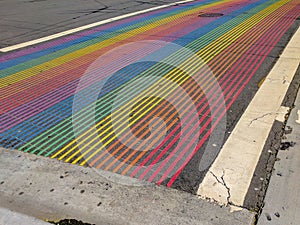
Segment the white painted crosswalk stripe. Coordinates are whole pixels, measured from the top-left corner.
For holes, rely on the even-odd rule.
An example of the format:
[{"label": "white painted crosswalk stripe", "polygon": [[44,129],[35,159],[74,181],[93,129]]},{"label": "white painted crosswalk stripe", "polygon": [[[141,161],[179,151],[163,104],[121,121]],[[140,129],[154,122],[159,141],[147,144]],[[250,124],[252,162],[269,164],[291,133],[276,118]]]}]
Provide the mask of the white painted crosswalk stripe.
[{"label": "white painted crosswalk stripe", "polygon": [[268,75],[265,81],[258,91],[221,150],[217,158],[206,175],[198,190],[198,195],[202,197],[212,199],[222,204],[228,204],[229,202],[235,205],[242,206],[249,188],[255,169],[257,165],[265,143],[275,120],[282,121],[287,112],[287,108],[282,108],[281,105],[284,98],[298,67],[300,59],[300,29],[298,29],[273,68]]}]

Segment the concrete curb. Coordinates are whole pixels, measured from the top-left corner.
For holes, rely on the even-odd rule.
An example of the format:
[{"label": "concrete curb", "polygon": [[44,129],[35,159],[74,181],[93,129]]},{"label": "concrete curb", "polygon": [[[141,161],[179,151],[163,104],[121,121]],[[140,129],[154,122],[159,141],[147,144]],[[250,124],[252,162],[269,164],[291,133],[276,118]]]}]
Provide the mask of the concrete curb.
[{"label": "concrete curb", "polygon": [[145,184],[135,180],[131,185],[124,185],[105,178],[97,170],[64,163],[51,159],[28,154],[12,150],[0,149],[0,206],[31,216],[44,220],[50,219],[54,221],[73,218],[85,222],[99,225],[104,224],[122,225],[129,224],[137,225],[158,224],[170,225],[181,224],[219,224],[252,225],[255,214],[244,209],[230,214],[230,208],[220,206],[200,199],[194,195],[176,190],[154,185]]}]

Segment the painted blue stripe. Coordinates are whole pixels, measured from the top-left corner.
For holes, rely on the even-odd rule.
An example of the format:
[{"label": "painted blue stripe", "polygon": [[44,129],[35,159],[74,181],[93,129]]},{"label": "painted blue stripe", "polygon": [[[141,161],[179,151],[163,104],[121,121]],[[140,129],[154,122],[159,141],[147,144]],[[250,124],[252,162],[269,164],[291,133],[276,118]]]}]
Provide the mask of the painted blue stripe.
[{"label": "painted blue stripe", "polygon": [[[76,36],[79,36],[80,38],[71,41],[52,47],[48,48],[44,50],[20,57],[0,64],[0,70],[15,66],[21,63],[27,62],[29,61],[58,51],[80,43],[92,40],[100,37],[106,35],[111,32],[118,32],[122,33],[122,29],[125,29],[138,23],[147,21],[160,16],[166,16],[166,13],[168,13],[168,16],[179,13],[180,11],[184,11],[188,9],[185,8],[191,8],[198,7],[201,5],[207,4],[209,3],[219,1],[217,0],[207,0],[207,1],[195,4],[196,3],[192,4],[181,6],[178,8],[170,8],[165,11],[157,13],[153,15],[144,17],[134,21],[123,24],[104,30],[82,37],[80,37],[80,34],[76,34]],[[109,37],[105,39],[108,39],[112,37]]]},{"label": "painted blue stripe", "polygon": [[[194,31],[190,33],[186,36],[173,41],[173,43],[183,46],[185,46],[188,44],[186,39],[184,38],[197,39],[202,36],[217,28],[235,18],[239,16],[245,17],[249,17],[249,15],[244,13],[264,3],[268,2],[268,0],[259,0],[261,1],[254,2],[229,14],[222,17]],[[198,46],[197,46],[199,50],[204,47],[207,43],[202,42],[204,43]],[[275,2],[273,0],[269,2],[268,6],[269,5],[273,4]],[[224,25],[227,27],[229,26]]]},{"label": "painted blue stripe", "polygon": [[[63,101],[34,116],[23,122],[4,132],[3,133],[4,136],[11,136],[18,139],[26,141],[30,140],[39,134],[49,129],[55,125],[71,116],[73,112],[72,107],[74,96],[71,96]],[[108,80],[102,90],[99,94],[99,99],[105,95],[110,92],[117,87],[131,80],[139,74],[145,70],[149,68],[155,64],[155,62],[149,62],[145,66],[133,69],[129,67],[122,70],[117,73]],[[78,110],[85,108],[92,103],[88,101],[82,101],[82,105],[80,105]],[[99,84],[95,84],[86,89],[81,92],[90,92],[93,87],[99,86]],[[32,135],[28,135],[28,131],[32,133]],[[14,147],[19,147],[20,143]],[[96,94],[98,91],[95,87]],[[54,112],[57,115],[53,115]],[[81,93],[80,95],[85,95]],[[23,132],[18,132],[21,130]],[[119,75],[122,74],[122,76]]]},{"label": "painted blue stripe", "polygon": [[[74,96],[72,96],[51,107],[43,112],[36,115],[28,120],[21,123],[12,128],[4,133],[8,135],[14,132],[15,137],[22,140],[31,140],[28,138],[24,137],[24,132],[20,133],[16,132],[27,124],[34,124],[42,118],[46,127],[39,127],[36,131],[34,127],[29,128],[34,131],[30,137],[31,139],[55,125],[72,115],[71,109],[73,101]],[[194,40],[216,28],[232,19],[232,16],[228,15],[229,16],[222,17],[211,23],[189,34],[184,36],[177,39],[174,43],[179,44],[185,46]],[[109,87],[98,96],[101,97],[107,93],[129,81],[140,73],[140,70],[136,70],[124,79],[119,81],[115,80],[112,80],[110,85],[107,86]],[[265,0],[261,0],[234,12],[235,15],[237,16],[258,5],[267,1]],[[56,111],[58,107],[60,112],[61,110],[60,116],[56,117],[56,121],[52,123],[47,124],[47,120],[50,118],[44,115],[51,115],[51,111]],[[160,49],[156,52],[148,56],[145,58],[151,57],[151,55],[160,54],[164,53],[167,47],[165,47]],[[81,107],[83,108],[89,105],[89,102],[83,101],[83,105]],[[151,67],[151,63],[148,67],[144,67],[143,70]],[[117,79],[117,76],[112,76],[116,79]]]}]

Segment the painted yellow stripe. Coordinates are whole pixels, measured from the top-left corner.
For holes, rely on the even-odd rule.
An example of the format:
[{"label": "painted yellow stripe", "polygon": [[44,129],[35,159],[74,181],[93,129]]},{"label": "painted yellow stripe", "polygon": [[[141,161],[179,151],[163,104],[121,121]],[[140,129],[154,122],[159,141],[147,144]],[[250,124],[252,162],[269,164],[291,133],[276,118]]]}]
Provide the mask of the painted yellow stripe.
[{"label": "painted yellow stripe", "polygon": [[[266,80],[259,89],[243,114],[229,137],[223,146],[217,157],[206,174],[199,187],[197,194],[202,197],[213,199],[224,205],[228,204],[228,193],[226,188],[215,185],[216,179],[221,179],[223,176],[226,181],[227,188],[230,188],[230,202],[236,205],[243,205],[245,201],[246,196],[249,191],[250,185],[264,147],[274,124],[275,120],[278,120],[278,116],[283,118],[287,113],[287,109],[281,105],[290,85],[284,82],[272,82],[275,80],[282,80],[283,73],[286,80],[291,82],[295,76],[296,72],[299,67],[300,52],[296,50],[299,46],[300,34],[300,29],[298,29],[284,50],[280,57],[267,76]],[[248,121],[255,121],[250,126]],[[264,118],[258,120],[256,118]]]},{"label": "painted yellow stripe", "polygon": [[41,71],[46,71],[58,66],[76,59],[85,55],[106,47],[129,38],[137,35],[141,33],[146,32],[156,27],[160,26],[188,15],[197,12],[201,9],[208,8],[219,4],[223,4],[224,2],[228,2],[231,0],[226,0],[214,3],[213,3],[175,15],[147,25],[130,31],[119,35],[111,39],[109,39],[87,47],[83,49],[76,51],[55,59],[42,64],[23,71],[21,71],[10,76],[1,79],[0,88],[7,86],[14,83],[25,79],[29,77],[37,75]]},{"label": "painted yellow stripe", "polygon": [[[84,153],[73,162],[73,163],[77,163],[80,159],[95,147],[97,146],[95,145],[93,146],[91,146],[90,150]],[[101,149],[99,149],[91,155],[83,162],[79,165],[83,165],[95,155]],[[156,106],[154,105],[141,115],[134,120],[133,122],[135,122],[143,116],[154,107]],[[106,141],[104,146],[103,144],[103,148],[104,147],[111,143],[114,139],[109,139],[111,140]],[[74,153],[73,155],[69,157],[66,161],[69,161],[78,154]],[[101,141],[105,140],[107,137],[114,133],[116,131],[112,132],[108,135],[105,137],[101,139]],[[124,128],[124,129],[117,133],[117,135],[121,134],[126,128]],[[258,23],[253,23],[251,27],[257,24]],[[123,125],[125,124],[120,124],[119,127]],[[264,15],[261,20],[265,17]],[[175,72],[173,71],[172,71],[171,74]],[[107,130],[103,132],[104,134]],[[77,153],[78,153],[81,151],[79,150]],[[211,56],[211,58],[209,60],[213,58]],[[144,108],[148,106],[146,104],[146,106]],[[158,93],[155,94],[159,94],[159,91]],[[139,110],[142,111],[142,110],[143,109]],[[223,50],[218,50],[221,51]],[[146,95],[141,95],[144,96]],[[243,33],[245,33],[244,31]],[[241,35],[240,33],[239,35]],[[188,73],[190,73],[189,71]],[[138,97],[137,99],[139,99]]]},{"label": "painted yellow stripe", "polygon": [[[182,82],[177,82],[176,78],[181,77],[181,74],[176,71],[172,71],[175,73],[173,75],[177,74],[177,76],[175,76],[175,78],[170,77],[170,81],[171,80],[178,83],[179,86]],[[113,132],[107,133],[107,132],[109,128],[108,128],[102,133],[107,135],[102,139],[104,140],[109,136],[115,132]],[[164,89],[163,88],[164,92],[166,92],[170,89],[173,90],[172,87],[172,86],[163,85]],[[71,149],[59,158],[61,160],[71,152],[74,150],[74,147]],[[157,90],[156,91],[156,93],[162,93],[158,90],[160,90],[160,86],[159,88],[158,85],[152,85],[157,87],[152,88],[153,91]],[[141,109],[135,113],[141,112],[140,111],[142,110],[154,101],[154,99],[153,99]],[[78,152],[76,152],[66,160],[66,162],[70,161]],[[115,114],[118,112],[122,112],[123,109],[124,111],[124,107],[123,105],[120,109],[112,113]],[[137,97],[135,98],[139,100],[140,96],[145,96],[145,91]],[[85,144],[84,147],[96,140],[96,138],[94,138],[94,139]],[[102,123],[109,120],[110,117],[106,117],[101,123]],[[165,81],[163,82],[159,82],[155,84],[159,84],[166,83]],[[183,82],[187,80],[189,78],[187,75]],[[106,124],[101,127],[107,127],[108,123],[104,123]],[[130,102],[125,105],[126,108],[126,105],[129,105],[133,102]],[[132,121],[135,122],[139,117]],[[108,142],[107,141],[106,145],[110,143],[112,141]],[[57,154],[56,152],[56,154],[51,157],[55,157]],[[87,133],[90,133],[90,131],[87,131]],[[146,90],[146,94],[147,92],[149,90]],[[118,128],[122,125],[124,124],[121,124]]]},{"label": "painted yellow stripe", "polygon": [[[197,53],[207,62],[210,61],[214,56],[223,50],[235,40],[262,20],[268,15],[285,3],[281,1],[281,4],[275,4],[269,7],[245,21],[212,43],[202,50]],[[224,43],[214,53],[214,54],[209,56],[208,53],[216,46],[220,43]],[[69,161],[81,151],[76,151],[72,156],[68,158],[68,162]],[[86,152],[78,158],[77,158],[75,163],[77,162],[93,148]],[[200,62],[195,62],[188,66],[188,70],[189,68],[197,66],[193,64],[199,63]],[[86,159],[86,161],[93,157],[100,149]],[[74,149],[69,150],[64,156],[68,155],[68,154],[74,150]],[[137,120],[143,116],[148,112],[144,112],[140,117],[135,119]],[[123,107],[128,107],[127,105],[134,103],[133,99],[132,102],[128,103]],[[111,141],[105,143],[104,147],[109,144],[113,140],[109,140]],[[63,148],[59,153],[52,157],[54,157],[64,151]],[[187,63],[189,64],[190,60],[187,60],[183,65]],[[156,84],[162,84],[159,80]],[[107,118],[102,121],[99,124],[107,120]],[[169,74],[174,74],[175,71],[173,71]],[[145,94],[140,95],[145,97]],[[82,165],[86,163],[87,162],[83,162]],[[107,132],[106,129],[103,133]],[[150,91],[154,90],[150,88]],[[101,139],[105,141],[105,138]],[[180,73],[177,77],[181,75]],[[137,100],[140,96],[136,98]],[[123,130],[120,132],[119,133],[123,132]],[[63,159],[64,157],[59,158]],[[89,131],[85,132],[88,133]],[[88,139],[89,137],[85,138]],[[199,69],[199,67],[196,68]],[[113,112],[116,113],[118,112]],[[110,134],[105,137],[110,135]],[[91,146],[94,147],[96,146]]]},{"label": "painted yellow stripe", "polygon": [[194,1],[195,0],[185,0],[183,1],[175,2],[165,5],[155,7],[127,14],[104,20],[90,24],[75,28],[55,34],[41,38],[34,40],[18,44],[0,49],[0,52],[7,52],[15,50],[33,45],[44,42],[48,41],[61,37],[75,33],[95,27],[99,26],[116,21],[130,17],[149,12],[157,10],[166,8],[178,4],[182,4]]},{"label": "painted yellow stripe", "polygon": [[[106,120],[105,118],[104,122]],[[101,120],[101,122],[102,122],[102,121]],[[106,131],[107,131],[107,130],[106,129]],[[72,151],[72,150],[71,149],[71,151]]]}]

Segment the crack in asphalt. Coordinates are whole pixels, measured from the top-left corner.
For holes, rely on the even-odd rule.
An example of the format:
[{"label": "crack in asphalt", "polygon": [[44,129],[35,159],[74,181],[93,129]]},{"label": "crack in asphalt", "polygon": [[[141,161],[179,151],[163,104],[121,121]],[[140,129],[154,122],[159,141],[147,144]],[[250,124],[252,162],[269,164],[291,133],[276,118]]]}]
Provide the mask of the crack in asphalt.
[{"label": "crack in asphalt", "polygon": [[156,2],[152,1],[147,1],[137,0],[135,2],[140,4],[144,4],[157,5],[166,4],[169,2],[163,1],[154,1]]},{"label": "crack in asphalt", "polygon": [[[97,17],[100,12],[104,11],[108,13],[112,12],[121,11],[130,11],[129,8],[134,7],[138,7],[141,5],[160,5],[170,3],[169,1],[145,1],[147,0],[123,1],[118,4],[108,4],[103,1],[99,0],[92,0],[97,4],[99,4],[99,8],[93,9],[88,9],[79,11],[73,10],[66,10],[62,13],[71,15],[75,13],[74,17],[69,18],[53,24],[45,24],[38,22],[35,23],[38,25],[42,25],[42,27],[36,28],[31,28],[28,32],[27,28],[20,27],[14,26],[19,29],[22,28],[26,30],[26,31],[22,32],[19,34],[12,37],[7,37],[0,39],[3,42],[7,42],[4,47],[11,45],[10,41],[21,37],[24,39],[34,34],[38,34],[38,37],[42,37],[44,33],[44,35],[48,35],[48,32],[58,28],[63,29],[69,29],[73,27],[74,21],[81,20],[85,20],[85,17],[92,18]],[[17,21],[23,23],[25,21]],[[8,26],[13,27],[12,24]],[[42,0],[35,0],[40,1]]]},{"label": "crack in asphalt", "polygon": [[102,2],[98,0],[95,0],[93,1],[100,5],[101,5],[103,6],[97,9],[87,10],[84,12],[83,11],[78,13],[84,13],[86,14],[82,15],[72,18],[75,19],[77,19],[82,17],[83,16],[88,16],[92,14],[98,13],[109,8],[109,6]]}]

